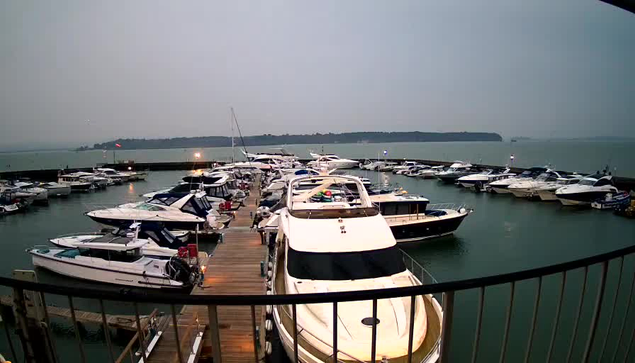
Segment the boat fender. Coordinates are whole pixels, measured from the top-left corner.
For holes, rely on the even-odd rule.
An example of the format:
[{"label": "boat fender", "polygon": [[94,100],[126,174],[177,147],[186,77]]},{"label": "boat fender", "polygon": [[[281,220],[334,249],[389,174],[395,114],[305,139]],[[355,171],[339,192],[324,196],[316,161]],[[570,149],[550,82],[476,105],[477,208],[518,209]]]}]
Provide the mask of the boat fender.
[{"label": "boat fender", "polygon": [[267,273],[268,279],[271,279],[273,275],[272,271],[268,271]]},{"label": "boat fender", "polygon": [[271,269],[269,270],[273,269],[273,264],[274,263],[270,262],[268,264],[268,269]]},{"label": "boat fender", "polygon": [[268,289],[272,289],[272,281],[270,280],[268,281],[267,282],[267,287]]},{"label": "boat fender", "polygon": [[273,306],[271,305],[267,305],[265,309],[266,310],[266,314],[268,315],[272,315],[273,311]]},{"label": "boat fender", "polygon": [[265,351],[266,355],[271,355],[272,351],[272,346],[271,342],[267,341],[265,344]]},{"label": "boat fender", "polygon": [[267,290],[266,293],[266,295],[273,295],[273,294],[272,290]]},{"label": "boat fender", "polygon": [[266,331],[271,332],[273,328],[273,324],[272,320],[268,319],[265,322],[265,327]]},{"label": "boat fender", "polygon": [[466,209],[464,208],[460,208],[459,211],[459,213],[465,213],[466,211]]}]

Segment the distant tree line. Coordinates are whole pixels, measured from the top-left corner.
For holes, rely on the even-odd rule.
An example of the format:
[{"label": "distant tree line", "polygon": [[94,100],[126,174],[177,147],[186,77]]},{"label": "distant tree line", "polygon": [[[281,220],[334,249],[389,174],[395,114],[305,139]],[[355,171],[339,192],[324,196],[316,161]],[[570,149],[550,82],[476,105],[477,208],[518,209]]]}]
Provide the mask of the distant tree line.
[{"label": "distant tree line", "polygon": [[[475,132],[454,132],[446,133],[424,132],[354,132],[350,133],[331,133],[323,134],[319,133],[302,135],[292,135],[288,134],[280,135],[267,134],[243,137],[246,146],[280,145],[289,144],[325,144],[348,143],[379,143],[402,142],[438,142],[461,141],[502,141],[502,137],[498,133]],[[155,149],[178,148],[207,147],[226,147],[231,146],[231,138],[224,136],[206,136],[204,137],[184,137],[160,139],[119,139],[107,142],[94,144],[93,149],[114,149],[118,143],[121,149]],[[242,146],[242,141],[237,136],[234,143],[238,146]]]}]

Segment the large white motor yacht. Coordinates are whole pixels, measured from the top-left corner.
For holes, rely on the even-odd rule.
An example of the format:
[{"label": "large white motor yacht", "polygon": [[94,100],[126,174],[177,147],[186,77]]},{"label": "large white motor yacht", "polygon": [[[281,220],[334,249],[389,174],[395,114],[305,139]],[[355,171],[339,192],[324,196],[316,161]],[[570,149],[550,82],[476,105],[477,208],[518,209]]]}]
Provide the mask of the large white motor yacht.
[{"label": "large white motor yacht", "polygon": [[553,170],[549,169],[543,173],[539,175],[534,179],[530,179],[526,180],[518,181],[508,186],[508,191],[516,197],[521,198],[530,198],[537,197],[537,190],[540,188],[557,181],[563,175]]},{"label": "large white motor yacht", "polygon": [[466,188],[479,188],[481,189],[491,182],[504,179],[515,176],[516,174],[510,172],[509,168],[504,169],[506,170],[501,171],[497,171],[493,169],[490,169],[480,173],[463,176],[457,179],[457,183]]},{"label": "large white motor yacht", "polygon": [[556,196],[563,205],[589,205],[593,202],[605,198],[607,194],[618,194],[619,192],[617,188],[613,185],[612,175],[593,174],[584,178],[577,184],[566,186],[556,190]]},{"label": "large white motor yacht", "polygon": [[554,182],[550,182],[536,189],[536,193],[542,201],[557,201],[558,199],[555,193],[557,190],[565,186],[579,183],[583,176],[578,174],[563,175]]},{"label": "large white motor yacht", "polygon": [[334,154],[326,154],[322,155],[317,159],[309,162],[308,166],[316,169],[320,169],[325,168],[329,170],[336,169],[349,169],[353,168],[358,167],[359,161],[348,159],[341,158]]},{"label": "large white motor yacht", "polygon": [[[421,285],[421,281],[406,268],[389,226],[371,201],[361,181],[356,177],[331,175],[322,177],[321,183],[311,189],[297,188],[310,181],[311,177],[301,177],[291,181],[286,196],[286,206],[275,216],[278,224],[276,261],[274,269],[274,294],[296,294],[356,291]],[[438,343],[441,332],[442,309],[432,295],[418,296],[413,307],[410,297],[378,300],[376,320],[374,320],[372,300],[338,303],[338,313],[335,318],[330,304],[297,305],[298,355],[301,362],[330,362],[333,358],[333,321],[337,324],[338,360],[362,362],[371,360],[372,326],[376,327],[377,337],[376,356],[387,361],[406,359],[408,352],[409,331],[414,324],[413,349],[417,362],[432,363],[438,359]],[[291,306],[273,306],[274,320],[287,354],[292,358],[294,352],[293,323]],[[351,195],[330,192],[350,190],[353,183],[358,193]],[[414,308],[414,320],[410,319],[410,308]]]},{"label": "large white motor yacht", "polygon": [[219,217],[207,200],[204,192],[196,193],[174,194],[158,194],[146,202],[130,203],[121,205],[117,207],[95,210],[85,214],[100,224],[118,227],[130,225],[135,222],[162,222],[170,230],[176,229],[181,230],[195,231],[197,227],[201,231],[212,231],[223,228],[224,221],[220,221]]},{"label": "large white motor yacht", "polygon": [[503,194],[512,194],[507,188],[512,184],[524,181],[532,180],[541,174],[547,171],[547,168],[543,167],[533,167],[524,171],[520,174],[514,177],[511,177],[491,182],[489,185],[490,190],[494,193]]}]

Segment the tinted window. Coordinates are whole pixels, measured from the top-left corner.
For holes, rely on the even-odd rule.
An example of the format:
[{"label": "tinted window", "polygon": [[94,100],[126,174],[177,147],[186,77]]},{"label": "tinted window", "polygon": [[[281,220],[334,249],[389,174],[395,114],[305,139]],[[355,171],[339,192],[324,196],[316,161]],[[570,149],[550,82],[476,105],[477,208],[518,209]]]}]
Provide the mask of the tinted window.
[{"label": "tinted window", "polygon": [[595,186],[598,186],[611,185],[611,181],[607,179],[599,179],[595,184]]},{"label": "tinted window", "polygon": [[397,213],[397,207],[396,203],[382,203],[381,206],[381,211],[382,215],[396,215]]},{"label": "tinted window", "polygon": [[405,266],[400,252],[395,245],[384,249],[368,251],[354,252],[326,253],[302,252],[289,248],[287,266],[290,276],[300,279],[321,280],[352,280],[374,278],[393,275],[405,271]]},{"label": "tinted window", "polygon": [[397,215],[405,215],[409,214],[409,203],[397,203]]}]

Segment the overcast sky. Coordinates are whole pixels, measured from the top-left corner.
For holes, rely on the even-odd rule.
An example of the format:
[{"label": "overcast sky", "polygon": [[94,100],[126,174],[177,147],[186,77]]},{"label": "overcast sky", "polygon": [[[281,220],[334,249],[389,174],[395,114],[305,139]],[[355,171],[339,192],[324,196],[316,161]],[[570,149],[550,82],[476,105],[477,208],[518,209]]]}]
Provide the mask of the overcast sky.
[{"label": "overcast sky", "polygon": [[147,137],[230,135],[230,105],[235,108],[243,134],[367,131],[494,131],[506,136],[573,137],[600,135],[635,136],[635,15],[595,0],[351,1],[178,1],[4,1],[0,2],[0,148],[34,145],[91,143],[122,137]]}]

